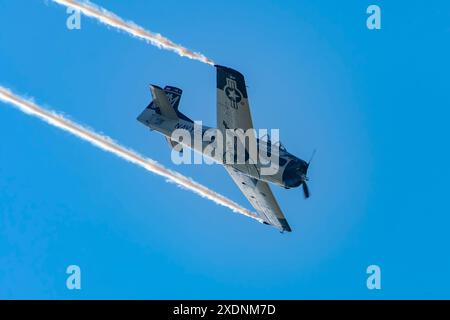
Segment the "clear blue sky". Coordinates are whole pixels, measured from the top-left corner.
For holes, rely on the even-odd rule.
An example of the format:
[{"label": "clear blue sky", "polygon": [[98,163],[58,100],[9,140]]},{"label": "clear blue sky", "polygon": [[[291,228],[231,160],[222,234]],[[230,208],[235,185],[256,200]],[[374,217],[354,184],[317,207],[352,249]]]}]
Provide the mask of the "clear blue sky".
[{"label": "clear blue sky", "polygon": [[[450,298],[449,251],[450,234],[448,125],[450,100],[449,70],[450,4],[443,1],[281,1],[187,1],[170,4],[159,1],[96,1],[121,16],[212,58],[215,62],[238,69],[246,76],[255,127],[280,128],[281,139],[290,152],[307,159],[315,147],[318,151],[310,170],[312,197],[306,202],[300,189],[287,190],[272,188],[294,231],[288,235],[235,214],[74,137],[1,103],[0,113],[0,298],[372,298]],[[134,119],[150,101],[149,83],[180,86],[184,91],[180,109],[192,118],[215,125],[215,69],[153,47],[82,16],[82,30],[70,31],[65,26],[67,15],[64,8],[46,0],[0,0],[0,84],[37,100],[210,187],[240,203],[250,206],[220,166],[173,166],[169,149],[162,137],[147,130]],[[82,291],[67,291],[65,268],[72,263],[82,267]],[[372,32],[366,28],[366,7],[373,2],[382,8],[382,30]],[[369,291],[366,287],[366,266],[377,263],[382,269],[382,291]]]}]

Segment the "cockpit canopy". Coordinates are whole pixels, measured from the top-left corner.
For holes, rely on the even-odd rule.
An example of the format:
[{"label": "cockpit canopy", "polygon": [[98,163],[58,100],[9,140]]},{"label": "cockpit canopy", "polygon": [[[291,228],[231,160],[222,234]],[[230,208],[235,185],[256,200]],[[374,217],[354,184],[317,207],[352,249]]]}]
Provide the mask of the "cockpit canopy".
[{"label": "cockpit canopy", "polygon": [[274,146],[278,148],[282,151],[287,151],[283,144],[279,140],[274,143],[272,143],[271,138],[269,134],[265,134],[257,140],[264,142],[265,142],[268,150],[269,150]]}]

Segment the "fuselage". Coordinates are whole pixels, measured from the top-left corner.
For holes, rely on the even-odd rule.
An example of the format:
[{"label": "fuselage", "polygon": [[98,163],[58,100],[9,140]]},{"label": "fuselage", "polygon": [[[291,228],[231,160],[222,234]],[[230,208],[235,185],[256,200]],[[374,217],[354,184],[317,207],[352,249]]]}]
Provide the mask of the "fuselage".
[{"label": "fuselage", "polygon": [[[294,188],[300,186],[305,179],[308,165],[306,162],[291,154],[286,149],[265,140],[257,139],[257,145],[258,153],[264,161],[247,161],[244,163],[226,161],[226,151],[221,154],[215,154],[214,160],[222,165],[229,166],[254,179],[261,180],[281,186],[285,188]],[[211,150],[216,136],[221,136],[217,133],[219,129],[196,124],[190,121],[181,119],[170,119],[152,111],[151,116],[139,119],[142,123],[165,136],[170,141],[175,145],[181,145],[185,148],[189,148],[193,150],[209,157],[211,153],[204,153],[207,147]],[[177,141],[173,140],[175,130],[185,130],[190,133],[191,139],[181,139]],[[269,158],[277,162],[277,169],[270,171],[270,174],[266,174],[267,161]],[[209,139],[203,139],[206,133]]]}]

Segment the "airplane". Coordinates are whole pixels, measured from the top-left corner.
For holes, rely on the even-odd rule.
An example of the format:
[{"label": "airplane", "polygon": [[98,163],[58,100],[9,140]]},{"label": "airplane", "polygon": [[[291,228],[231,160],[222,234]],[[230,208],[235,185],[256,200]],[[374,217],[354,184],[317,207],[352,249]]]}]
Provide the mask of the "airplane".
[{"label": "airplane", "polygon": [[[235,149],[237,145],[231,146],[225,141],[223,154],[217,157],[241,191],[249,201],[262,219],[264,224],[274,226],[282,232],[291,232],[292,230],[278,204],[271,190],[269,182],[287,189],[302,186],[305,198],[309,198],[310,194],[307,183],[308,179],[307,173],[311,159],[307,162],[289,153],[281,143],[272,143],[270,139],[257,138],[254,134],[250,139],[255,139],[258,149],[265,150],[267,154],[276,153],[279,167],[276,174],[268,175],[261,175],[262,167],[259,163],[229,163],[225,161],[225,153],[231,148]],[[179,105],[182,93],[181,89],[172,86],[160,87],[156,85],[150,85],[150,89],[153,99],[143,112],[136,119],[152,130],[159,132],[165,137],[171,148],[187,147],[203,154],[206,146],[211,142],[203,141],[199,145],[188,139],[181,141],[174,141],[172,134],[177,129],[183,128],[193,133],[195,129],[195,122],[179,111]],[[217,74],[217,128],[202,126],[202,134],[211,129],[218,134],[218,130],[225,137],[228,129],[239,129],[246,130],[254,128],[250,111],[244,76],[239,71],[223,66],[215,65]],[[214,141],[214,133],[210,141]]]}]

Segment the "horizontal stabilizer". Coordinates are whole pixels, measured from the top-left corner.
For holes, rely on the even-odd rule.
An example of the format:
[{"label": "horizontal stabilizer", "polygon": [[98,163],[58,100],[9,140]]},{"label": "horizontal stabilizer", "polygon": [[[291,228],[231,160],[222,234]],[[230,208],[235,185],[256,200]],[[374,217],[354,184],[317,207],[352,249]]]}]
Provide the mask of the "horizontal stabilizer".
[{"label": "horizontal stabilizer", "polygon": [[154,85],[150,85],[150,90],[152,94],[153,98],[153,102],[156,108],[160,110],[161,115],[165,117],[170,119],[177,120],[178,118],[177,114],[175,110],[170,103],[168,98],[164,90],[158,86]]}]

